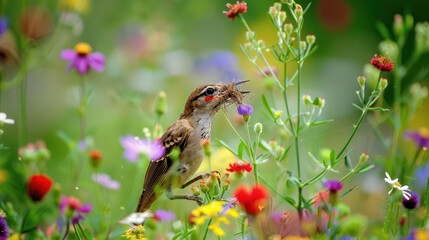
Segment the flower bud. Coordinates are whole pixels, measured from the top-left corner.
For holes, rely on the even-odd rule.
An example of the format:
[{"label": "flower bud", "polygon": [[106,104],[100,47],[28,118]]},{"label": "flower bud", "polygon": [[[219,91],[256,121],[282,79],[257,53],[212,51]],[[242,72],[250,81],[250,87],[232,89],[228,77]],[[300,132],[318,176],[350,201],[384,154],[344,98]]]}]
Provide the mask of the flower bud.
[{"label": "flower bud", "polygon": [[278,25],[281,26],[286,19],[287,17],[287,15],[285,11],[280,11],[278,14],[277,18],[278,20]]},{"label": "flower bud", "polygon": [[201,181],[200,184],[200,186],[201,192],[206,193],[209,191],[209,188],[206,182],[205,181]]},{"label": "flower bud", "polygon": [[307,35],[306,38],[307,43],[310,45],[314,44],[316,39],[315,35],[311,34],[309,35]]},{"label": "flower bud", "polygon": [[412,15],[408,14],[405,17],[405,26],[407,29],[411,29],[413,26],[414,20]]},{"label": "flower bud", "polygon": [[101,162],[102,157],[102,153],[98,150],[96,149],[92,149],[94,150],[91,150],[89,154],[90,158],[90,163],[92,167],[97,168],[98,168]]},{"label": "flower bud", "polygon": [[166,110],[167,112],[167,108],[166,93],[164,91],[160,91],[158,94],[157,103],[156,101],[155,107],[156,105],[155,110],[156,114],[160,117],[165,114]]},{"label": "flower bud", "polygon": [[293,25],[290,23],[286,23],[284,26],[284,30],[286,33],[286,34],[290,35],[293,31]]},{"label": "flower bud", "polygon": [[274,7],[273,6],[269,8],[269,15],[273,18],[271,19],[276,19],[278,15],[279,11],[280,10],[278,10]]},{"label": "flower bud", "polygon": [[274,110],[274,115],[275,119],[277,119],[281,117],[282,113],[282,111],[276,110],[275,112]]},{"label": "flower bud", "polygon": [[365,85],[366,80],[365,76],[359,76],[357,79],[358,83],[360,87],[364,87]]},{"label": "flower bud", "polygon": [[201,141],[201,145],[204,151],[204,153],[206,157],[210,157],[211,155],[211,147],[210,140],[206,139],[202,139]]},{"label": "flower bud", "polygon": [[257,47],[260,49],[264,49],[266,46],[264,40],[258,40],[257,43]]},{"label": "flower bud", "polygon": [[194,184],[192,187],[191,185],[191,190],[194,196],[199,196],[201,193],[200,189],[196,186]]},{"label": "flower bud", "polygon": [[404,34],[404,22],[402,16],[398,14],[397,13],[394,17],[394,19],[393,30],[396,36],[399,37]]},{"label": "flower bud", "polygon": [[263,130],[263,126],[262,124],[258,122],[258,124],[257,122],[254,126],[254,132],[259,135],[260,134],[261,134]]},{"label": "flower bud", "polygon": [[307,42],[303,41],[300,41],[300,45],[301,51],[305,51],[307,47]]},{"label": "flower bud", "polygon": [[277,2],[275,3],[274,3],[273,7],[279,11],[281,11],[282,5],[281,3]]},{"label": "flower bud", "polygon": [[303,101],[306,106],[308,106],[313,103],[313,102],[310,95],[303,95]]},{"label": "flower bud", "polygon": [[244,47],[245,51],[250,52],[252,50],[253,50],[252,44],[250,42],[246,42],[244,45]]},{"label": "flower bud", "polygon": [[385,90],[388,85],[388,83],[387,79],[383,78],[381,78],[380,83],[380,89],[381,91]]},{"label": "flower bud", "polygon": [[359,163],[362,164],[366,162],[367,162],[367,161],[369,157],[369,155],[365,153],[362,153],[359,159]]},{"label": "flower bud", "polygon": [[255,32],[253,31],[247,31],[246,34],[246,40],[250,42],[254,40],[255,36]]},{"label": "flower bud", "polygon": [[297,4],[296,3],[296,7],[294,12],[298,20],[301,20],[303,16],[303,10],[301,5]]},{"label": "flower bud", "polygon": [[400,217],[399,220],[399,224],[402,228],[403,226],[404,228],[406,221],[407,220],[405,215],[404,215]]}]

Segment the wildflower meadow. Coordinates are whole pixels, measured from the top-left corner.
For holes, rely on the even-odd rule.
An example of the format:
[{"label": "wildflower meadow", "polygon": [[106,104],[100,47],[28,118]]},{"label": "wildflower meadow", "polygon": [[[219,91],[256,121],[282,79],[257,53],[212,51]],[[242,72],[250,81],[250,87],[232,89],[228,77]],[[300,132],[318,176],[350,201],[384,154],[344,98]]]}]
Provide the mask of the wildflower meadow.
[{"label": "wildflower meadow", "polygon": [[277,1],[103,1],[99,0],[0,1],[0,240],[41,239],[271,239],[429,239],[429,95],[429,4],[422,1],[285,0]]}]

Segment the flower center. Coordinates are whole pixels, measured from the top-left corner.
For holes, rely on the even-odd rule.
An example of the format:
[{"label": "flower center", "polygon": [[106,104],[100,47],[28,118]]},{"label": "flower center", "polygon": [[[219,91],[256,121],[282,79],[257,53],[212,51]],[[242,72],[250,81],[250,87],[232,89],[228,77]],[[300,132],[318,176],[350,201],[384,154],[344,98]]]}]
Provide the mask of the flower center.
[{"label": "flower center", "polygon": [[82,42],[75,45],[75,51],[78,55],[85,56],[91,53],[92,49],[90,45],[86,43]]}]

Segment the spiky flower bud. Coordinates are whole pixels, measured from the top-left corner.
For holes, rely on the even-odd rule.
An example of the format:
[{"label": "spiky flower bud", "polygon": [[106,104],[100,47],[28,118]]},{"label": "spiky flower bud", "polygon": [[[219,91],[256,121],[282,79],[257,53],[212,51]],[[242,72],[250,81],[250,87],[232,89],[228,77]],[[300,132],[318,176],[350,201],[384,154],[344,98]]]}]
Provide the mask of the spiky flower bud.
[{"label": "spiky flower bud", "polygon": [[269,15],[273,18],[271,19],[276,19],[278,15],[279,11],[280,10],[278,10],[274,7],[273,6],[269,8]]},{"label": "spiky flower bud", "polygon": [[299,20],[301,20],[303,16],[303,10],[301,5],[297,4],[296,3],[296,7],[294,12],[296,16],[298,19]]},{"label": "spiky flower bud", "polygon": [[254,126],[254,132],[259,135],[260,134],[261,134],[263,130],[263,126],[262,124],[258,122],[258,124],[257,122]]}]

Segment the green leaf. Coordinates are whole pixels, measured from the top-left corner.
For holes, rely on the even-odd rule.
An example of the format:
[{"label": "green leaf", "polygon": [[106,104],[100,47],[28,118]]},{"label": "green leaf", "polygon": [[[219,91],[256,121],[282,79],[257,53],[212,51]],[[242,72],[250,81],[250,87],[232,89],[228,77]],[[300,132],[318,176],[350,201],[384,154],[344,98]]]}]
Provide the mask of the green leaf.
[{"label": "green leaf", "polygon": [[241,159],[243,158],[243,153],[244,145],[240,140],[240,143],[238,147],[237,156],[237,157]]},{"label": "green leaf", "polygon": [[388,109],[380,107],[370,107],[372,108],[368,108],[368,110],[375,111],[381,111],[386,112],[391,110],[389,109]]},{"label": "green leaf", "polygon": [[335,150],[331,150],[330,155],[330,165],[332,168],[335,164],[336,157]]},{"label": "green leaf", "polygon": [[290,151],[290,146],[288,146],[285,150],[282,156],[276,160],[280,162],[284,160],[288,157],[289,149]]},{"label": "green leaf", "polygon": [[354,186],[343,193],[340,197],[340,199],[341,199],[347,195],[356,188],[356,185]]},{"label": "green leaf", "polygon": [[345,160],[345,164],[348,170],[352,170],[353,168],[353,166],[350,159],[349,155],[346,155],[344,159]]},{"label": "green leaf", "polygon": [[216,139],[220,145],[221,145],[231,152],[233,154],[236,156],[238,156],[238,153],[230,146],[225,142],[219,139]]},{"label": "green leaf", "polygon": [[259,165],[260,164],[262,164],[268,161],[270,159],[268,158],[271,153],[269,152],[265,152],[267,153],[262,154],[256,159],[256,163]]},{"label": "green leaf", "polygon": [[367,171],[373,168],[374,168],[375,165],[371,164],[366,164],[362,166],[356,170],[356,173],[362,173]]},{"label": "green leaf", "polygon": [[266,97],[264,96],[266,95],[262,95],[262,101],[264,106],[272,118],[274,120],[275,120],[275,116],[268,102]]},{"label": "green leaf", "polygon": [[327,167],[325,162],[318,159],[310,152],[308,152],[308,154],[313,161],[319,166],[323,168],[326,168]]},{"label": "green leaf", "polygon": [[310,126],[317,126],[322,125],[333,122],[335,120],[331,119],[328,119],[330,120],[324,120],[312,122]]},{"label": "green leaf", "polygon": [[389,32],[389,31],[385,25],[381,22],[377,22],[376,24],[376,28],[377,28],[381,35],[384,40],[391,40],[392,38]]}]

